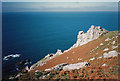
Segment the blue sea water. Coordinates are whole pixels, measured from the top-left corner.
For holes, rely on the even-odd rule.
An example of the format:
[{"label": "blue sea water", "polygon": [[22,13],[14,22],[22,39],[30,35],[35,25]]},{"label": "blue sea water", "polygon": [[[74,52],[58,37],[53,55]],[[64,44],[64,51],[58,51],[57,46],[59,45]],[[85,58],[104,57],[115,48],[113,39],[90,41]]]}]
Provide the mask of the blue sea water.
[{"label": "blue sea water", "polygon": [[118,13],[116,12],[18,12],[12,12],[8,13],[2,13],[2,42],[3,46],[2,51],[2,57],[7,56],[5,55],[20,53],[21,55],[21,57],[12,59],[7,61],[4,61],[3,59],[3,76],[8,75],[14,72],[15,72],[15,63],[16,63],[22,60],[31,59],[32,61],[32,63],[34,63],[41,59],[46,55],[49,53],[54,53],[58,50],[56,49],[60,49],[63,51],[67,49],[73,45],[76,41],[78,32],[82,30],[85,32],[88,30],[91,25],[101,26],[102,27],[110,31],[113,31],[118,30]]}]

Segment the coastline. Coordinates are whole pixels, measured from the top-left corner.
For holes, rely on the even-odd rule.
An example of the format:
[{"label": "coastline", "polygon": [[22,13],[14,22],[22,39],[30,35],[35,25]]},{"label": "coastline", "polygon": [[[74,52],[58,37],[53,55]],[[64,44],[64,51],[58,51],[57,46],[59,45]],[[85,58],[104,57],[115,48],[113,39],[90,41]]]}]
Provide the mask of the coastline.
[{"label": "coastline", "polygon": [[[84,77],[80,76],[81,74],[86,76],[87,75],[88,75],[87,78],[96,79],[95,78],[101,79],[103,78],[107,79],[108,77],[105,76],[101,77],[100,78],[98,74],[97,77],[94,78],[94,75],[94,74],[101,72],[101,71],[113,73],[111,72],[114,70],[116,72],[117,70],[116,68],[115,70],[114,67],[118,68],[118,64],[116,63],[118,58],[119,52],[117,49],[119,44],[118,44],[117,40],[119,33],[118,31],[112,31],[108,32],[107,30],[102,31],[101,35],[100,32],[98,38],[95,39],[94,36],[95,35],[96,36],[95,32],[93,33],[93,32],[94,29],[98,29],[98,27],[94,27],[96,28],[91,28],[89,30],[93,29],[92,30],[91,32],[94,34],[94,35],[90,36],[90,33],[84,33],[80,31],[78,35],[78,39],[82,37],[83,36],[88,35],[88,36],[93,38],[93,40],[87,43],[84,41],[87,44],[80,45],[79,43],[79,46],[75,48],[73,48],[67,52],[63,52],[62,54],[61,50],[57,50],[56,54],[49,54],[47,55],[42,59],[30,67],[34,69],[29,69],[28,68],[27,73],[20,74],[20,73],[15,77],[10,77],[9,79],[19,78],[24,79],[24,78],[25,77],[28,78],[28,74],[32,75],[34,77],[38,77],[34,79],[38,79],[57,79],[66,78],[71,79],[73,78],[86,79],[86,77]],[[115,79],[117,79],[117,73],[114,74],[116,75],[112,75],[111,77]],[[75,72],[73,75],[73,73],[72,74],[69,72],[73,72],[75,71],[77,71],[77,75],[78,73],[79,75],[78,77]],[[92,73],[91,72],[92,69],[95,69],[95,73]],[[110,69],[110,71],[108,71],[106,70],[110,67],[114,69]],[[86,69],[87,73],[82,73],[82,71],[85,71]],[[62,75],[66,75],[66,71],[69,77]],[[82,41],[86,39],[82,38]],[[74,78],[74,74],[77,76],[75,77]],[[106,73],[105,73],[102,75],[106,75]],[[79,41],[76,42],[80,42],[80,39]],[[102,30],[102,28],[99,29]],[[56,75],[52,75],[55,74],[57,74]],[[111,64],[108,63],[110,62]],[[23,77],[20,76],[25,76]],[[55,76],[57,75],[57,77]],[[107,75],[109,76],[111,75]]]},{"label": "coastline", "polygon": [[[64,50],[64,51],[62,54],[61,50],[58,49],[56,53],[54,54],[47,54],[44,58],[38,61],[29,68],[31,69],[27,71],[30,72],[30,71],[35,69],[36,67],[41,66],[45,64],[46,64],[46,62],[58,56],[65,53],[66,52],[70,51],[70,50],[79,46],[81,46],[87,43],[96,39],[103,34],[103,33],[108,32],[108,31],[102,28],[100,27],[102,26],[97,26],[91,25],[91,26],[87,32],[85,33],[83,31],[79,31],[77,36],[77,40],[75,44],[72,45],[74,46],[71,46],[68,50]],[[95,34],[95,36],[91,36],[87,38],[87,41],[86,38],[83,37],[86,35],[87,36],[92,33],[95,32],[96,32],[96,29],[98,33]],[[50,55],[51,55],[53,56],[51,57]]]}]

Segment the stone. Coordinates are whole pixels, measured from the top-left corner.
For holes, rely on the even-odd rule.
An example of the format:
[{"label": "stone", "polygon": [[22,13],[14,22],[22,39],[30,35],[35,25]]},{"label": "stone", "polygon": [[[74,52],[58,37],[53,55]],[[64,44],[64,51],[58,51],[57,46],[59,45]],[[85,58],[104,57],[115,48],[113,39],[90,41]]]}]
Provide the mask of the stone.
[{"label": "stone", "polygon": [[66,58],[69,59],[69,57]]},{"label": "stone", "polygon": [[41,72],[38,70],[34,71],[37,72]]},{"label": "stone", "polygon": [[83,60],[79,58],[78,58],[78,60]]},{"label": "stone", "polygon": [[107,38],[106,40],[105,38],[105,41],[109,41],[110,39],[111,38]]},{"label": "stone", "polygon": [[53,69],[51,68],[47,68],[49,69],[45,69],[45,71],[51,71]]},{"label": "stone", "polygon": [[53,70],[57,71],[55,70],[62,70],[64,68],[62,67],[68,65],[68,63],[61,63],[63,64],[59,64],[51,68],[45,69],[45,71],[49,71]]},{"label": "stone", "polygon": [[91,28],[94,29],[96,27],[93,25],[91,25]]},{"label": "stone", "polygon": [[103,54],[104,58],[113,57],[118,56],[118,52],[113,50],[114,51],[109,51],[107,54],[106,52]]},{"label": "stone", "polygon": [[118,44],[119,46],[120,44],[120,43]]},{"label": "stone", "polygon": [[67,71],[78,69],[85,67],[86,64],[88,64],[88,62],[80,62],[78,63],[72,64],[64,66],[63,69],[65,71],[66,71],[69,70]]},{"label": "stone", "polygon": [[80,30],[79,35],[84,33],[85,32],[81,31]]},{"label": "stone", "polygon": [[114,49],[118,48],[118,46],[112,46],[112,49]]},{"label": "stone", "polygon": [[101,65],[104,66],[106,66],[106,64]]},{"label": "stone", "polygon": [[53,54],[49,54],[44,57],[48,58],[46,57],[51,57],[55,55]]},{"label": "stone", "polygon": [[102,58],[102,56],[101,56],[96,59],[98,59]]},{"label": "stone", "polygon": [[120,33],[117,34],[120,35]]},{"label": "stone", "polygon": [[115,44],[116,41],[113,41],[112,44]]},{"label": "stone", "polygon": [[110,48],[106,48],[102,51],[108,51],[109,49]]},{"label": "stone", "polygon": [[94,57],[90,59],[90,61],[96,59]]},{"label": "stone", "polygon": [[100,45],[103,45],[103,43],[100,43]]},{"label": "stone", "polygon": [[57,54],[59,55],[62,54],[62,51],[58,49],[56,53]]},{"label": "stone", "polygon": [[114,39],[114,37],[111,38]]},{"label": "stone", "polygon": [[101,29],[101,26],[98,26],[98,29]]}]

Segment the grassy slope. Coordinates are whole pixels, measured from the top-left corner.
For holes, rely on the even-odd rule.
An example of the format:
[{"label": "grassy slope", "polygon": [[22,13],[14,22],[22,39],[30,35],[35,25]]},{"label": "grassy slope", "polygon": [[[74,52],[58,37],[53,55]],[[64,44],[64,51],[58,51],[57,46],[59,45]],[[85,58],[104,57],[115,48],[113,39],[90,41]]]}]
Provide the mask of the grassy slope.
[{"label": "grassy slope", "polygon": [[[96,59],[99,57],[103,56],[104,51],[102,51],[106,48],[109,48],[109,50],[105,52],[108,52],[112,50],[113,50],[112,47],[113,46],[112,42],[115,41],[117,42],[113,45],[116,46],[118,45],[118,40],[117,35],[118,37],[118,32],[116,31],[112,31],[114,32],[111,32],[104,34],[97,39],[86,44],[73,49],[61,55],[54,58],[49,61],[48,61],[42,66],[37,67],[36,69],[31,71],[32,77],[39,77],[41,76],[34,76],[34,75],[34,71],[39,70],[43,71],[44,69],[53,67],[54,66],[61,63],[68,63],[68,64],[81,62],[85,61],[90,62],[91,66],[89,67],[85,67],[81,69],[77,70],[69,71],[60,71],[54,72],[56,71],[51,71],[50,75],[45,78],[58,79],[67,79],[65,78],[70,79],[70,78],[73,79],[89,79],[87,78],[92,79],[117,79],[118,77],[118,67],[119,69],[118,62],[118,57],[104,58]],[[112,40],[108,41],[105,41],[106,38],[110,38]],[[91,61],[89,59],[94,57],[95,59]],[[114,50],[118,51],[118,48],[114,49]],[[101,47],[100,43],[104,43],[103,44]],[[106,64],[106,66],[101,66],[104,64]],[[78,59],[82,59],[83,60],[78,60]]]}]

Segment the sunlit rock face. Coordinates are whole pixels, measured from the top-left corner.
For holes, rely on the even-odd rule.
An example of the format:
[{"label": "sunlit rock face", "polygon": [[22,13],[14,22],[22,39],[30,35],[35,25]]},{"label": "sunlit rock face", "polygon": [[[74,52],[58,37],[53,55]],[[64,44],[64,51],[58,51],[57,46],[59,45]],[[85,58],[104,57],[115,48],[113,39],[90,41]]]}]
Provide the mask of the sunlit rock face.
[{"label": "sunlit rock face", "polygon": [[76,43],[69,49],[73,48],[76,48],[77,47],[87,43],[95,39],[96,39],[104,33],[107,32],[107,31],[99,26],[97,26],[91,25],[91,26],[87,32],[85,33],[82,31],[79,32],[77,36],[77,40]]}]

